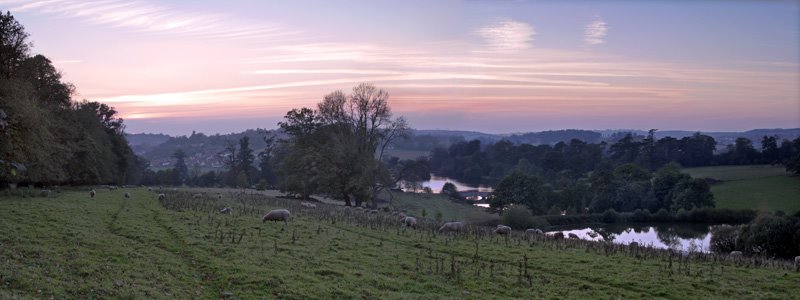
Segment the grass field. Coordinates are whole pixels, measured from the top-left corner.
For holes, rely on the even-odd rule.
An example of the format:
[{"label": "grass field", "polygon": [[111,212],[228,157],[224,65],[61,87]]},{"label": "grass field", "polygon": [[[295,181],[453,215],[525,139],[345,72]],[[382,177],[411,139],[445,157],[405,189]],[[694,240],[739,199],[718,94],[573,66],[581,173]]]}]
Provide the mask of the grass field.
[{"label": "grass field", "polygon": [[396,208],[406,211],[416,216],[421,216],[423,208],[428,216],[432,218],[439,212],[442,214],[442,220],[447,221],[466,221],[474,223],[483,223],[495,219],[499,219],[498,215],[489,213],[484,209],[467,204],[457,203],[440,194],[409,193],[401,192],[393,192],[394,199],[393,203]]},{"label": "grass field", "polygon": [[694,177],[703,178],[712,178],[723,182],[712,185],[712,192],[715,196],[716,206],[721,208],[744,209],[756,209],[764,211],[775,211],[780,210],[790,214],[800,211],[800,177],[787,174],[782,166],[759,165],[755,166],[721,166],[683,169],[684,171]]},{"label": "grass field", "polygon": [[[122,191],[98,191],[98,197],[90,200],[86,193],[62,193],[53,198],[27,198],[0,196],[0,299],[27,298],[157,298],[161,299],[220,298],[260,299],[265,298],[303,299],[359,298],[388,299],[619,298],[674,299],[699,298],[738,299],[793,298],[800,294],[800,274],[785,267],[750,267],[695,257],[687,260],[648,250],[633,250],[620,246],[579,241],[555,241],[541,237],[528,239],[516,234],[507,239],[491,236],[486,229],[472,228],[469,234],[452,237],[432,232],[439,223],[421,219],[417,231],[399,227],[393,216],[381,213],[371,214],[322,204],[315,210],[301,210],[296,201],[257,195],[226,194],[222,201],[213,198],[191,199],[191,193],[167,193],[168,200],[160,203],[153,194],[142,189],[135,189],[131,200],[123,200]],[[294,213],[290,224],[260,222],[260,217],[267,209],[287,207]],[[225,205],[233,207],[233,215],[220,215],[214,212]]]}]

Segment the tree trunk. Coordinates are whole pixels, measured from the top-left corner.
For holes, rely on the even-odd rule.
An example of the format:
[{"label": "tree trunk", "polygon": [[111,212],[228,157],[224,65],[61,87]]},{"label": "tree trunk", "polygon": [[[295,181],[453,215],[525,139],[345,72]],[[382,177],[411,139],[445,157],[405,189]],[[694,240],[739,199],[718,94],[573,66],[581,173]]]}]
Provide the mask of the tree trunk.
[{"label": "tree trunk", "polygon": [[343,193],[342,195],[343,199],[345,202],[345,206],[352,206],[351,201],[349,195],[346,194],[348,193]]}]

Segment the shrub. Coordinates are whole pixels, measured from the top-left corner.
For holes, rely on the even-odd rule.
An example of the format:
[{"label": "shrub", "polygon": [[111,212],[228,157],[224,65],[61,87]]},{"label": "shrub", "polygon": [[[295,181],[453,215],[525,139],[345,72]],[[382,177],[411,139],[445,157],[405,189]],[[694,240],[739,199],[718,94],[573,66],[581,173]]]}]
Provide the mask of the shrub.
[{"label": "shrub", "polygon": [[619,221],[620,217],[618,213],[613,209],[607,209],[602,215],[602,221],[606,223],[615,223]]},{"label": "shrub", "polygon": [[688,222],[689,218],[689,214],[688,213],[685,209],[681,208],[682,209],[679,209],[675,216],[675,221],[680,222]]},{"label": "shrub", "polygon": [[742,227],[737,243],[745,254],[756,255],[775,256],[790,259],[800,254],[800,220],[793,218],[788,218],[778,217],[767,214],[761,214],[749,224]]},{"label": "shrub", "polygon": [[653,221],[658,222],[669,222],[673,221],[673,217],[672,216],[666,209],[662,208],[653,216]]},{"label": "shrub", "polygon": [[739,226],[721,225],[712,227],[711,231],[711,235],[710,245],[711,251],[718,253],[729,253],[733,251],[737,250],[736,244],[739,237],[740,231]]},{"label": "shrub", "polygon": [[636,222],[646,222],[650,220],[651,219],[651,215],[649,211],[640,209],[636,209],[633,213],[630,219],[631,221]]},{"label": "shrub", "polygon": [[514,229],[523,230],[529,228],[533,225],[533,217],[530,211],[526,206],[522,205],[512,205],[503,212],[502,221],[505,225],[509,226]]},{"label": "shrub", "polygon": [[267,181],[263,179],[256,184],[256,190],[260,191],[264,191],[266,189],[267,185]]}]

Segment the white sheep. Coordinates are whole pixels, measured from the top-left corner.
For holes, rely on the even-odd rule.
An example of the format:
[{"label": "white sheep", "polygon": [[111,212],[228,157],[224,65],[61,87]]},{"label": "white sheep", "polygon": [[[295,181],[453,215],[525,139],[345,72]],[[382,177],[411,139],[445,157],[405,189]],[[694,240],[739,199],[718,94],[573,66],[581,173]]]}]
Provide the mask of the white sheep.
[{"label": "white sheep", "polygon": [[312,203],[308,202],[301,202],[301,204],[300,204],[302,207],[311,209],[316,208],[316,205]]},{"label": "white sheep", "polygon": [[454,232],[459,231],[464,227],[464,223],[462,222],[446,222],[440,227],[438,231],[441,232]]},{"label": "white sheep", "polygon": [[222,208],[219,212],[219,213],[224,214],[231,214],[232,212],[232,208],[230,207],[226,207]]},{"label": "white sheep", "polygon": [[796,256],[794,259],[795,269],[796,267],[796,272],[800,272],[800,256]]},{"label": "white sheep", "polygon": [[417,223],[417,219],[413,217],[407,216],[401,220],[401,223],[409,227],[417,228],[416,227]]},{"label": "white sheep", "polygon": [[147,191],[148,189],[148,192],[152,192],[153,191],[152,187],[148,187]]},{"label": "white sheep", "polygon": [[732,259],[738,259],[743,257],[743,253],[740,251],[731,251],[729,255]]},{"label": "white sheep", "polygon": [[94,198],[96,195],[96,191],[93,189],[89,191],[90,198]]},{"label": "white sheep", "polygon": [[193,197],[195,199],[200,199],[204,196],[203,195],[198,193],[199,194],[194,194]]},{"label": "white sheep", "polygon": [[496,230],[495,228],[494,233],[501,235],[507,235],[511,233],[512,231],[511,227],[504,225],[497,225]]},{"label": "white sheep", "polygon": [[532,234],[541,235],[545,233],[541,230],[537,228],[530,228],[525,231],[526,234]]},{"label": "white sheep", "polygon": [[126,199],[130,199],[131,198],[131,194],[129,192],[125,192],[124,194],[124,198]]},{"label": "white sheep", "polygon": [[269,212],[265,215],[263,216],[262,221],[262,222],[271,221],[284,221],[287,225],[290,217],[290,212],[286,209],[277,209]]},{"label": "white sheep", "polygon": [[161,201],[165,200],[166,196],[164,193],[160,193],[158,196],[158,200]]}]

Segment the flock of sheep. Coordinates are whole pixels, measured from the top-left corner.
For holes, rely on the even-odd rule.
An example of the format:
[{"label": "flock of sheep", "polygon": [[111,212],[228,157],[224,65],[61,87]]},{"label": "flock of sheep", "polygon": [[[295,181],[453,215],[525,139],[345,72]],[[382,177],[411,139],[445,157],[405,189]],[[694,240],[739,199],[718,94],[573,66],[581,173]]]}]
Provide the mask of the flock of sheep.
[{"label": "flock of sheep", "polygon": [[[288,225],[291,215],[289,209],[275,209],[270,211],[262,217],[262,222],[272,221],[275,222],[283,222]],[[416,217],[406,215],[405,212],[395,211],[391,214],[398,217],[400,224],[407,227],[416,228],[418,221]],[[443,233],[462,231],[466,225],[460,221],[446,222],[439,227],[438,232]],[[512,228],[501,224],[496,226],[493,232],[498,235],[508,235],[512,233]],[[535,228],[525,229],[525,235],[546,235],[541,229]],[[733,251],[727,256],[732,260],[740,260],[744,258],[742,251]],[[302,201],[299,205],[304,209],[314,209],[318,206],[311,202]],[[564,232],[556,232],[548,235],[555,239],[565,239]],[[218,211],[221,214],[231,214],[234,210],[230,207],[224,207]],[[378,210],[356,207],[355,210],[362,211],[366,213],[378,213]],[[796,271],[800,271],[800,256],[795,256],[794,261]],[[203,193],[197,193],[192,196],[193,199],[201,199],[205,197]],[[162,201],[166,199],[166,194],[162,192],[157,195],[158,200]],[[93,188],[89,192],[90,198],[95,198],[97,193]],[[568,237],[572,239],[580,239],[575,233],[568,233]],[[125,192],[122,196],[126,199],[132,199],[130,192]],[[635,248],[640,244],[636,242],[632,242],[627,246]],[[217,193],[216,198],[223,199],[222,193]],[[115,186],[111,186],[108,190],[115,190],[119,188]],[[153,188],[148,188],[148,191],[152,192]]]}]

